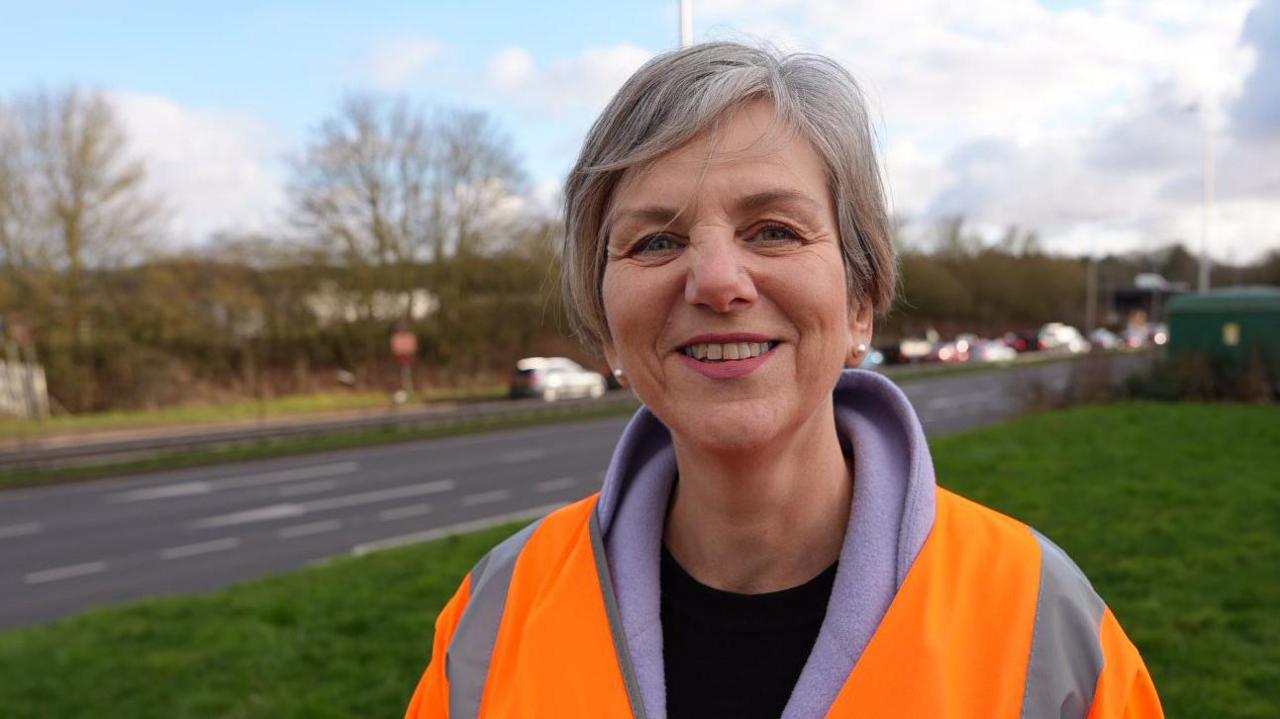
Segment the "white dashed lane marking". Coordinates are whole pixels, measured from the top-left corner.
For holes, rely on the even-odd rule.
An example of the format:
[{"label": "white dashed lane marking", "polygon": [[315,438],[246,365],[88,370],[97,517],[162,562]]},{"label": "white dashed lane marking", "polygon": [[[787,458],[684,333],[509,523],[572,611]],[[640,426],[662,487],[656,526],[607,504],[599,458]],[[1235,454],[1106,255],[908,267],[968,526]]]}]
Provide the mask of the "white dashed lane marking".
[{"label": "white dashed lane marking", "polygon": [[577,479],[573,477],[566,477],[538,482],[535,486],[535,491],[542,493],[546,493],[564,490],[572,487],[577,484]]},{"label": "white dashed lane marking", "polygon": [[430,512],[432,508],[430,504],[416,504],[384,510],[378,513],[378,519],[382,521],[394,521],[424,515]]},{"label": "white dashed lane marking", "polygon": [[105,561],[96,561],[86,563],[55,568],[27,573],[24,577],[24,583],[29,585],[62,580],[94,574],[105,571],[107,566]]},{"label": "white dashed lane marking", "polygon": [[341,462],[331,464],[297,468],[205,481],[187,482],[133,490],[108,495],[103,501],[110,503],[144,501],[205,494],[222,490],[269,485],[309,479],[338,476],[356,472],[359,468],[358,462]]},{"label": "white dashed lane marking", "polygon": [[221,539],[169,548],[161,551],[160,556],[164,559],[177,559],[229,550],[239,546],[240,540],[234,536]]},{"label": "white dashed lane marking", "polygon": [[334,479],[330,479],[283,487],[278,490],[279,497],[291,497],[324,492],[336,488],[339,483]]},{"label": "white dashed lane marking", "polygon": [[509,464],[527,462],[541,458],[546,455],[546,450],[538,448],[504,453],[501,457],[501,462]]},{"label": "white dashed lane marking", "polygon": [[205,518],[192,522],[190,527],[194,529],[204,529],[303,516],[308,513],[362,505],[449,491],[457,485],[453,480],[441,480],[427,483],[314,500],[308,502],[277,504]]},{"label": "white dashed lane marking", "polygon": [[496,490],[493,491],[469,495],[462,497],[461,502],[464,506],[473,506],[506,500],[512,496],[510,490]]},{"label": "white dashed lane marking", "polygon": [[342,525],[342,521],[334,519],[314,522],[283,528],[277,531],[277,536],[282,539],[289,539],[299,537],[312,535],[339,529]]},{"label": "white dashed lane marking", "polygon": [[0,526],[0,539],[5,539],[35,534],[43,531],[44,527],[43,523],[39,522],[28,522],[19,524]]}]

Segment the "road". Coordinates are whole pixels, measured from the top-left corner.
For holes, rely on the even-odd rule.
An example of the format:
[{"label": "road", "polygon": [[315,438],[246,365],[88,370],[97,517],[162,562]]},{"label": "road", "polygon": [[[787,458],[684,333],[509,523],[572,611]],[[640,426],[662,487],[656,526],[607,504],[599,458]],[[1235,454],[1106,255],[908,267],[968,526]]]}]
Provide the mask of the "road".
[{"label": "road", "polygon": [[[535,516],[596,491],[625,420],[617,418],[168,472],[95,482],[0,492],[0,630],[63,618],[88,608],[155,596],[208,591],[247,579],[288,571],[325,559],[425,539],[508,519]],[[1068,390],[1072,369],[1066,364],[918,380],[904,385],[929,435],[934,436],[1007,419],[1046,396]]]}]

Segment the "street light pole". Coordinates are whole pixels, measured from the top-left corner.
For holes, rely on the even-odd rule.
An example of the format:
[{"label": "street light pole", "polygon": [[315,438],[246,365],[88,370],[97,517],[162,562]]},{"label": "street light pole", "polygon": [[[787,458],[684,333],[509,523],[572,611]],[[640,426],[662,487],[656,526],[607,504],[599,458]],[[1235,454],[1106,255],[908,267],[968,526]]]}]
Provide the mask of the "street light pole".
[{"label": "street light pole", "polygon": [[1207,293],[1210,288],[1210,264],[1208,254],[1208,249],[1213,233],[1214,179],[1214,152],[1212,119],[1208,100],[1206,97],[1200,104],[1203,138],[1203,163],[1202,232],[1198,272],[1198,293]]},{"label": "street light pole", "polygon": [[680,26],[680,48],[686,48],[692,45],[693,0],[679,0]]}]

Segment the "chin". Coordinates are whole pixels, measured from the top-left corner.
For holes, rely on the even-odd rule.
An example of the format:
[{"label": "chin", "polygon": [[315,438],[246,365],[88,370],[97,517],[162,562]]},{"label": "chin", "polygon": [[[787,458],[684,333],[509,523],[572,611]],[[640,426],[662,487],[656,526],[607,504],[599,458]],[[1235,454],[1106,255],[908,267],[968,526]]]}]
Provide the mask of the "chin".
[{"label": "chin", "polygon": [[701,412],[687,406],[678,410],[657,415],[670,428],[678,443],[711,453],[744,452],[769,446],[782,436],[789,428],[777,408],[764,407],[736,406]]}]

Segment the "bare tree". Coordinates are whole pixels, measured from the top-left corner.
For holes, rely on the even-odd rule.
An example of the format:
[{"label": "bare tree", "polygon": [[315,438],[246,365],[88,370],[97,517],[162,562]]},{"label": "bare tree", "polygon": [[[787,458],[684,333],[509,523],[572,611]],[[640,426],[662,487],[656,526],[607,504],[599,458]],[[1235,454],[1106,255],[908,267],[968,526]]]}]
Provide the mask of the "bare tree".
[{"label": "bare tree", "polygon": [[34,251],[30,238],[29,226],[32,221],[30,175],[27,166],[29,155],[20,136],[18,122],[12,108],[0,102],[0,263],[10,274],[31,264]]},{"label": "bare tree", "polygon": [[76,398],[70,398],[72,406],[85,406],[92,391],[92,381],[84,371],[90,326],[90,270],[143,255],[143,250],[161,229],[161,205],[144,190],[144,164],[129,155],[127,135],[107,100],[100,94],[72,89],[56,93],[39,91],[0,105],[0,262],[19,295],[6,301],[33,316],[35,323],[57,336],[56,343],[70,348],[69,354],[49,358],[75,367]]},{"label": "bare tree", "polygon": [[488,115],[480,112],[445,110],[429,116],[404,99],[358,95],[347,98],[334,116],[326,120],[295,166],[292,188],[297,224],[343,261],[373,267],[385,267],[408,261],[440,261],[452,253],[471,249],[495,211],[523,188],[524,177],[509,141]]},{"label": "bare tree", "polygon": [[496,240],[516,234],[512,221],[521,222],[507,203],[522,192],[525,182],[523,171],[507,137],[489,116],[481,112],[452,110],[440,113],[434,128],[440,141],[442,153],[437,164],[433,185],[436,204],[443,219],[433,243],[431,259],[436,263],[453,253],[466,254],[484,251],[485,239]]},{"label": "bare tree", "polygon": [[323,122],[315,139],[294,164],[293,192],[297,224],[337,258],[353,266],[389,267],[410,257],[413,237],[422,232],[432,212],[426,194],[433,157],[428,129],[424,117],[403,99],[388,103],[366,96],[348,97],[336,115]]},{"label": "bare tree", "polygon": [[68,325],[76,335],[83,316],[85,269],[138,255],[160,229],[161,205],[144,189],[145,169],[141,161],[128,155],[127,135],[107,100],[100,94],[71,89],[57,94],[38,92],[17,101],[18,142],[25,146],[30,158],[24,167],[33,236],[42,246],[36,251],[64,276]]},{"label": "bare tree", "polygon": [[[401,291],[407,309],[413,291],[426,281],[441,295],[445,260],[459,253],[478,252],[524,180],[508,141],[485,113],[442,111],[429,114],[411,105],[407,99],[358,95],[347,98],[333,116],[324,121],[310,144],[294,164],[291,188],[296,225],[355,284],[366,323],[366,355],[376,356],[379,330],[374,325],[376,292]],[[429,273],[422,271],[428,262],[434,266]]]}]

